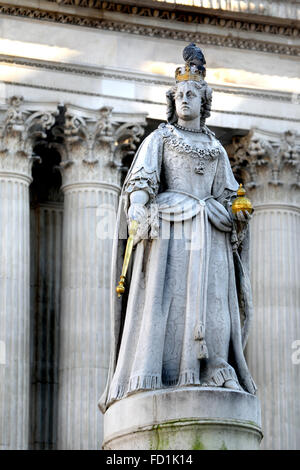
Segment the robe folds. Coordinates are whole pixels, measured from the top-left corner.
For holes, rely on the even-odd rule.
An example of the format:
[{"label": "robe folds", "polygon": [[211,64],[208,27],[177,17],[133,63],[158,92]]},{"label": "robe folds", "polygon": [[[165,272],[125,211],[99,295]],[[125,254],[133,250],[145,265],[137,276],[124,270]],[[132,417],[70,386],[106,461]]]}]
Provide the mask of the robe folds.
[{"label": "robe folds", "polygon": [[[252,312],[251,288],[249,280],[248,257],[249,239],[247,235],[238,250],[233,250],[231,240],[234,224],[230,209],[231,199],[235,197],[238,184],[234,178],[226,152],[210,131],[197,148],[185,144],[184,135],[169,124],[161,126],[144,140],[135,157],[125,180],[120,198],[112,258],[112,279],[110,304],[111,316],[111,351],[107,385],[98,405],[103,412],[115,401],[137,392],[172,387],[195,386],[223,386],[227,380],[235,380],[243,391],[254,394],[256,389],[245,360],[243,349],[246,344]],[[140,226],[127,277],[128,294],[118,299],[115,289],[121,273],[127,234],[127,215],[130,193],[140,189],[148,192],[149,200],[146,206],[147,216]]]}]

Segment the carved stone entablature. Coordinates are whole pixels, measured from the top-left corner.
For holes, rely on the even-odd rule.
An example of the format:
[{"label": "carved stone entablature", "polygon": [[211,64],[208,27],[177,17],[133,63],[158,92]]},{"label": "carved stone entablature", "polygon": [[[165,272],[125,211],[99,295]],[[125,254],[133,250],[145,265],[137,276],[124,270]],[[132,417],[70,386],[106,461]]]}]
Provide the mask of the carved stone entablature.
[{"label": "carved stone entablature", "polygon": [[[147,2],[143,1],[141,6],[138,2],[122,1],[118,2],[112,1],[90,0],[49,0],[53,3],[70,7],[92,8],[105,11],[137,16],[152,17],[158,19],[188,23],[197,23],[251,31],[278,34],[296,35],[297,28],[293,25],[276,25],[276,18],[289,18],[295,20],[297,16],[297,5],[290,1],[279,1],[275,2],[271,1],[251,0],[246,1],[202,0],[197,0],[193,2],[179,1],[169,1],[154,0]],[[256,14],[270,16],[274,20],[265,24],[255,19]],[[176,4],[175,9],[173,4]]]},{"label": "carved stone entablature", "polygon": [[[60,6],[58,11],[53,8],[48,9],[46,1],[38,8],[0,3],[0,14],[60,23],[136,35],[198,43],[204,45],[209,45],[272,53],[291,56],[300,56],[300,47],[293,43],[293,39],[299,37],[299,28],[297,22],[291,26],[291,21],[280,14],[280,22],[277,18],[266,21],[256,21],[255,16],[251,19],[232,18],[232,12],[228,18],[224,17],[224,13],[208,12],[206,8],[200,12],[194,8],[194,12],[171,8],[158,8],[164,6],[159,2],[153,7],[146,8],[143,6],[113,2],[97,2],[97,7],[88,0],[65,0],[60,2]],[[282,35],[291,37],[291,42],[273,41],[272,36]],[[248,38],[226,32],[227,29],[247,32]],[[198,30],[200,25],[212,27],[214,32],[206,32]],[[256,37],[257,33],[263,36],[268,35],[271,40],[261,40]],[[187,31],[180,23],[188,23],[191,30]],[[172,27],[168,27],[168,21],[172,23]],[[74,8],[73,5],[80,6],[82,8]]]},{"label": "carved stone entablature", "polygon": [[89,183],[105,183],[120,186],[122,170],[126,171],[136,150],[144,131],[145,122],[145,115],[131,115],[124,113],[113,113],[111,107],[105,106],[98,110],[92,110],[48,103],[46,109],[44,104],[34,103],[25,103],[23,97],[13,96],[8,100],[7,105],[0,108],[0,175],[23,178],[28,184],[31,180],[31,168],[34,160],[41,160],[34,153],[38,146],[57,149],[61,157],[60,169],[62,174],[63,185]]},{"label": "carved stone entablature", "polygon": [[250,190],[259,187],[259,192],[263,186],[267,186],[274,188],[273,193],[278,192],[280,186],[287,194],[289,190],[300,189],[300,136],[292,131],[287,131],[280,135],[252,129],[247,136],[239,137],[234,137],[232,142],[227,148],[233,171],[238,179]]},{"label": "carved stone entablature", "polygon": [[3,108],[0,112],[1,119],[0,124],[0,175],[4,175],[14,177],[18,176],[29,182],[31,181],[31,169],[33,161],[40,158],[33,155],[33,149],[38,140],[46,136],[45,131],[53,126],[55,119],[54,114],[43,110],[39,111],[35,111],[29,108],[24,102],[23,97],[18,96],[14,96],[8,99],[8,106]]},{"label": "carved stone entablature", "polygon": [[62,156],[61,168],[64,187],[76,184],[97,183],[101,183],[105,182],[117,185],[120,185],[120,171],[124,166],[123,161],[124,157],[134,153],[138,143],[143,134],[143,128],[141,124],[129,122],[121,122],[114,116],[110,107],[103,107],[97,111],[80,110],[69,106],[64,109],[64,123],[60,133],[62,140],[59,145]]}]

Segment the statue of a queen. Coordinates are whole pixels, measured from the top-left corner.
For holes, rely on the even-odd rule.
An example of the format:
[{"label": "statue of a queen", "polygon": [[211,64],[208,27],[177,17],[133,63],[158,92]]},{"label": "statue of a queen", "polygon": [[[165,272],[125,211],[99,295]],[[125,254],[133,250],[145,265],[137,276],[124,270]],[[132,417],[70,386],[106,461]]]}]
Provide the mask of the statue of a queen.
[{"label": "statue of a queen", "polygon": [[[256,388],[248,369],[243,352],[247,339],[252,310],[251,291],[249,279],[249,248],[248,225],[250,214],[241,211],[234,215],[231,206],[239,185],[235,179],[225,150],[212,132],[205,126],[205,120],[210,115],[212,91],[205,81],[205,61],[202,51],[192,43],[184,49],[185,66],[176,69],[176,84],[167,94],[167,123],[161,125],[144,140],[136,154],[123,185],[117,219],[117,232],[113,252],[111,315],[111,354],[107,385],[98,405],[103,412],[114,402],[135,393],[159,389],[185,387],[223,387],[255,394]],[[121,272],[124,253],[123,227],[128,225],[135,219],[138,225],[128,278],[128,294],[119,299],[116,294],[115,287]]]}]

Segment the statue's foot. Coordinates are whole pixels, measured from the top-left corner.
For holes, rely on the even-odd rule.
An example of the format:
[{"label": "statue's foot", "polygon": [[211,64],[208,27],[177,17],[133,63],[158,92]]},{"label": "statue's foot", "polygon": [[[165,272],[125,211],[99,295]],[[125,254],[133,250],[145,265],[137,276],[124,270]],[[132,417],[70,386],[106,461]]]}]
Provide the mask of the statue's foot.
[{"label": "statue's foot", "polygon": [[230,389],[237,390],[241,390],[241,388],[237,381],[233,380],[234,379],[229,379],[224,382],[223,387]]},{"label": "statue's foot", "polygon": [[229,389],[239,391],[243,391],[240,385],[235,371],[233,367],[221,357],[212,357],[207,359],[203,366],[201,373],[201,382],[202,386],[208,386],[221,387]]}]

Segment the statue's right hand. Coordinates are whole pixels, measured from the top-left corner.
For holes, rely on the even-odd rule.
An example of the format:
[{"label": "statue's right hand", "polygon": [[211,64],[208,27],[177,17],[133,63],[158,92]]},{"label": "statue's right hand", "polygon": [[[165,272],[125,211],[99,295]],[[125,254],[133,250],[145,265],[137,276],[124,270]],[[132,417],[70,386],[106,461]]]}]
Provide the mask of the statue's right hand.
[{"label": "statue's right hand", "polygon": [[148,237],[149,226],[148,221],[148,209],[142,204],[134,203],[130,205],[128,212],[128,225],[130,228],[131,221],[134,220],[138,222],[138,228],[135,236],[134,237],[134,245],[143,239],[147,239]]},{"label": "statue's right hand", "polygon": [[129,222],[132,220],[136,220],[139,224],[147,220],[147,210],[145,206],[142,204],[134,203],[130,205],[128,212],[128,218]]}]

